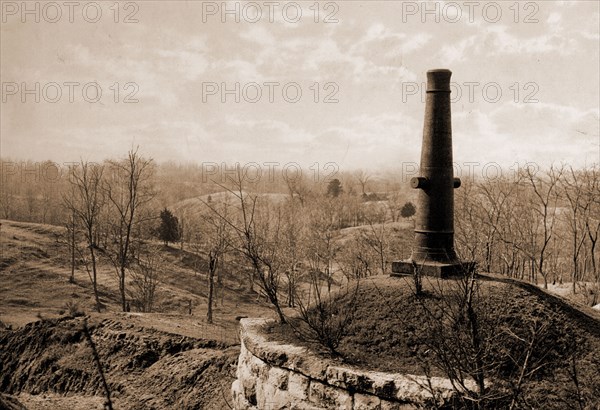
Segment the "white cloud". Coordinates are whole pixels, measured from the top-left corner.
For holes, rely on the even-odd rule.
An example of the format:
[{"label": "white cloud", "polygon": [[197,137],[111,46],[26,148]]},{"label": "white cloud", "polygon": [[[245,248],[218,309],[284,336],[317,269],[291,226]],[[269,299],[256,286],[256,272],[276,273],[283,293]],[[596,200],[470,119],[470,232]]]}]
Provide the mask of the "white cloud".
[{"label": "white cloud", "polygon": [[[511,161],[519,156],[543,161],[598,157],[598,2],[581,1],[557,3],[539,1],[538,24],[513,24],[513,13],[505,5],[501,23],[488,24],[477,7],[474,26],[464,14],[459,23],[421,24],[418,16],[407,24],[398,19],[399,3],[378,1],[367,6],[358,2],[340,3],[339,24],[314,23],[309,9],[313,2],[303,3],[303,22],[295,25],[276,17],[276,23],[220,23],[217,15],[210,24],[199,24],[201,4],[190,1],[178,8],[164,2],[150,2],[144,8],[143,23],[132,25],[114,25],[109,18],[104,25],[13,25],[2,31],[2,81],[98,81],[107,89],[104,104],[21,104],[18,94],[2,110],[2,146],[10,156],[17,151],[25,156],[62,155],[58,147],[70,147],[69,157],[90,153],[105,156],[130,147],[133,139],[158,158],[191,159],[206,155],[228,161],[237,158],[315,158],[344,161],[351,166],[366,166],[368,161],[390,164],[399,159],[418,160],[422,125],[422,106],[415,100],[403,105],[399,87],[403,81],[424,81],[424,71],[440,64],[452,67],[455,81],[498,82],[509,101],[514,94],[513,84],[538,83],[540,104],[490,104],[481,98],[479,86],[475,102],[466,103],[466,87],[461,101],[453,105],[456,156],[473,160]],[[229,82],[299,82],[306,96],[300,104],[289,104],[281,100],[273,104],[221,104],[216,96],[207,105],[200,102],[201,81]],[[338,82],[340,104],[312,104],[311,83]],[[140,104],[111,104],[111,84],[138,83]],[[520,88],[521,101],[531,90]],[[521,19],[531,10],[521,7]]]},{"label": "white cloud", "polygon": [[472,35],[461,40],[456,44],[444,45],[440,51],[440,60],[448,64],[463,60],[468,52],[473,48],[477,41],[479,37],[478,35]]},{"label": "white cloud", "polygon": [[528,53],[532,54],[541,53],[548,53],[552,52],[564,55],[572,54],[577,51],[578,47],[576,40],[558,34],[558,30],[542,35],[526,38],[520,38],[510,33],[507,26],[500,25],[491,27],[487,29],[487,37],[486,41],[490,41],[488,48],[489,54],[517,54]]},{"label": "white cloud", "polygon": [[586,31],[579,31],[579,34],[586,39],[596,41],[600,40],[600,33],[598,32],[595,33]]},{"label": "white cloud", "polygon": [[568,0],[555,0],[553,3],[556,5],[565,7],[570,7],[577,6],[578,1]]},{"label": "white cloud", "polygon": [[302,143],[312,138],[311,134],[300,128],[294,128],[286,122],[280,120],[266,119],[262,119],[258,120],[241,118],[237,116],[229,115],[226,119],[226,126],[240,133],[239,136],[249,142],[255,141],[259,140],[264,143],[281,143],[285,144]]},{"label": "white cloud", "polygon": [[267,30],[264,26],[256,24],[250,24],[247,29],[240,32],[240,37],[245,40],[256,44],[262,47],[267,46],[274,46],[276,42],[275,38],[271,31]]},{"label": "white cloud", "polygon": [[206,55],[201,53],[183,50],[156,50],[157,54],[163,58],[157,63],[163,72],[177,72],[189,81],[197,80],[205,72],[209,65]]},{"label": "white cloud", "polygon": [[410,36],[405,33],[395,32],[380,23],[369,26],[361,37],[344,45],[336,40],[333,29],[325,29],[327,36],[315,36],[312,32],[305,35],[293,33],[280,32],[278,26],[252,26],[239,34],[241,39],[255,45],[256,49],[254,53],[240,57],[240,61],[247,61],[247,64],[239,64],[239,68],[246,71],[247,65],[255,65],[259,73],[267,77],[279,76],[283,74],[294,75],[292,70],[299,70],[297,75],[309,76],[317,81],[324,80],[328,73],[334,73],[346,76],[351,75],[352,80],[362,82],[387,76],[395,81],[404,81],[415,80],[415,75],[402,65],[403,56],[422,49],[429,41],[432,36],[427,33],[420,33]]},{"label": "white cloud", "polygon": [[508,55],[529,55],[554,53],[563,56],[575,54],[581,48],[577,40],[564,34],[559,24],[553,24],[550,30],[542,35],[528,37],[518,36],[512,33],[508,26],[502,25],[490,26],[476,33],[463,38],[459,41],[454,43],[446,43],[439,52],[441,61],[450,63],[462,61],[475,56],[485,55],[489,57]]},{"label": "white cloud", "polygon": [[556,104],[516,104],[512,102],[501,105],[487,113],[477,109],[453,115],[453,130],[456,156],[459,162],[476,161],[481,163],[495,162],[507,167],[517,162],[533,162],[546,166],[553,162],[564,161],[576,166],[597,162],[599,157],[598,132],[599,110],[595,109],[580,111],[575,108]]},{"label": "white cloud", "polygon": [[375,23],[368,28],[365,33],[351,48],[352,53],[365,55],[368,54],[381,54],[393,57],[405,54],[409,54],[422,49],[429,42],[432,37],[429,33],[423,31],[408,35],[407,33],[394,31],[381,23]]},{"label": "white cloud", "polygon": [[550,13],[550,14],[546,21],[547,21],[547,23],[552,25],[555,24],[559,23],[562,19],[562,15],[556,12],[552,12],[554,13]]},{"label": "white cloud", "polygon": [[325,152],[338,163],[353,168],[362,167],[374,169],[383,166],[393,166],[402,161],[413,161],[418,157],[420,149],[420,137],[422,126],[414,118],[398,113],[385,112],[377,115],[360,115],[352,118],[346,123],[325,128],[319,135],[312,149]]}]

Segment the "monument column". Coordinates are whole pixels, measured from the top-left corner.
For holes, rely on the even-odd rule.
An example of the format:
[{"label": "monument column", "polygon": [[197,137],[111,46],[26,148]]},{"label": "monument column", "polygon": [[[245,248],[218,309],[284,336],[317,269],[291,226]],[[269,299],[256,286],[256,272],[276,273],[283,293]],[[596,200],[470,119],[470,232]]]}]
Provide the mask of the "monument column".
[{"label": "monument column", "polygon": [[451,122],[450,83],[451,71],[446,69],[435,69],[427,72],[427,87],[420,169],[420,176],[411,179],[411,188],[418,189],[417,212],[415,223],[415,237],[411,256],[409,260],[392,262],[392,274],[413,274],[413,262],[421,269],[421,274],[443,277],[457,273],[461,266],[454,248],[454,189],[460,187],[460,180],[453,175],[452,137]]}]

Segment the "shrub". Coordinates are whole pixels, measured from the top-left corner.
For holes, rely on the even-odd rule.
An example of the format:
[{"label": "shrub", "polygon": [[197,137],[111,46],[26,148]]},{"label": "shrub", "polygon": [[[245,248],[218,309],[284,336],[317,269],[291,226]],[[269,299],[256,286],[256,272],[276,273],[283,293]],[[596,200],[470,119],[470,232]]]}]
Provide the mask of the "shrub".
[{"label": "shrub", "polygon": [[341,287],[337,292],[329,292],[323,296],[321,282],[314,277],[308,294],[296,295],[298,316],[289,322],[295,332],[302,340],[318,344],[329,350],[332,354],[337,355],[337,349],[343,337],[347,335],[348,329],[354,315],[359,285],[358,279],[353,285],[349,282],[345,287]]},{"label": "shrub", "polygon": [[83,316],[85,315],[84,311],[80,309],[80,307],[78,303],[73,301],[67,301],[63,308],[63,311],[66,311],[68,316],[73,318]]}]

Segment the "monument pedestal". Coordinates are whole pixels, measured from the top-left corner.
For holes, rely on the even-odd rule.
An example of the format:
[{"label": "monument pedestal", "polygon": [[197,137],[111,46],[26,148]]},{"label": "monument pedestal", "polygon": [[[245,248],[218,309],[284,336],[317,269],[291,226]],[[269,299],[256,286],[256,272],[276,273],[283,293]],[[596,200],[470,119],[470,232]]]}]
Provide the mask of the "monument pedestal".
[{"label": "monument pedestal", "polygon": [[[416,263],[416,269],[420,270],[421,275],[426,276],[431,276],[439,278],[445,278],[462,275],[469,265],[458,262],[450,263],[427,261],[426,262]],[[391,276],[398,277],[409,275],[413,275],[415,267],[412,260],[403,260],[399,261],[393,261],[391,269],[392,271]]]}]

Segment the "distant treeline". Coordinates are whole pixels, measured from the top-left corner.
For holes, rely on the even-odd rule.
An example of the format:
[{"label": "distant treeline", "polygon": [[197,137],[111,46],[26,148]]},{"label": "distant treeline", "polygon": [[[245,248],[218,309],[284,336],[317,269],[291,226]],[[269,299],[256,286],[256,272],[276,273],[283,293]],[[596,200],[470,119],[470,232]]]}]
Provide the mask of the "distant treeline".
[{"label": "distant treeline", "polygon": [[[410,244],[392,223],[411,218],[401,210],[415,197],[403,175],[390,172],[342,171],[330,164],[301,169],[298,164],[241,164],[237,166],[215,163],[187,164],[157,163],[138,157],[144,163],[148,163],[143,187],[150,197],[139,214],[144,223],[135,223],[134,237],[151,236],[158,226],[160,211],[169,208],[181,224],[182,242],[194,242],[193,222],[210,201],[234,186],[242,186],[244,192],[269,198],[277,212],[287,209],[298,223],[309,226],[319,219],[332,243],[346,241],[347,235],[339,235],[344,228],[362,227],[358,241],[351,246],[337,244],[330,257],[362,248],[376,254],[370,256],[358,255],[358,262],[349,254],[359,274],[388,272],[390,261],[410,256]],[[600,178],[598,165],[577,169],[562,165],[543,169],[524,167],[508,175],[499,174],[488,178],[463,178],[463,185],[455,191],[455,237],[457,250],[463,259],[477,261],[482,270],[542,283],[573,282],[573,291],[585,294],[589,303],[599,303],[600,263],[597,243],[600,233]],[[49,161],[41,162],[2,160],[0,202],[0,217],[8,219],[68,226],[73,208],[65,205],[74,188],[72,176],[86,165],[103,170],[98,189],[103,197],[113,181],[120,181],[121,189],[126,186],[120,165],[128,162],[125,158],[97,164],[88,163],[58,164]],[[100,223],[113,212],[103,208],[99,213]],[[188,205],[191,198],[198,198],[196,210]],[[108,235],[108,229],[98,229],[97,235]]]},{"label": "distant treeline", "polygon": [[457,246],[463,258],[477,261],[483,270],[543,283],[572,282],[573,292],[583,292],[591,305],[599,302],[600,268],[598,242],[600,231],[600,170],[597,165],[576,169],[563,165],[555,165],[545,169],[524,168],[514,175],[475,181],[465,181],[460,189],[456,190],[455,209],[455,225]]}]

